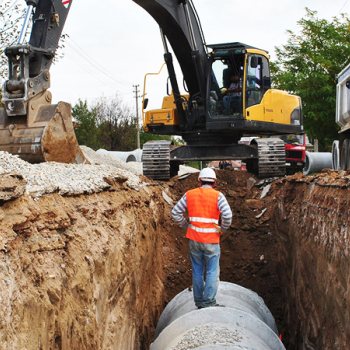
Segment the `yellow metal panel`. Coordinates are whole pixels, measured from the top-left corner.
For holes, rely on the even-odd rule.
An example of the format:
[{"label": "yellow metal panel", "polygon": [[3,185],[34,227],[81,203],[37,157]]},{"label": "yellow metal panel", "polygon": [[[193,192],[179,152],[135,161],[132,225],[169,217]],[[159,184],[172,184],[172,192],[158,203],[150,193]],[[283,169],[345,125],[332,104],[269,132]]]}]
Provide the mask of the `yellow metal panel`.
[{"label": "yellow metal panel", "polygon": [[143,126],[146,132],[148,130],[148,125],[161,125],[170,126],[177,125],[178,123],[176,108],[173,95],[163,97],[162,109],[152,110],[145,112],[144,124]]},{"label": "yellow metal panel", "polygon": [[[163,97],[162,109],[151,110],[144,113],[144,118],[143,127],[145,131],[148,131],[148,125],[158,125],[173,126],[179,124],[176,107],[174,97],[173,95]],[[182,95],[184,101],[188,101],[189,95]],[[184,108],[186,108],[186,102],[184,102]]]},{"label": "yellow metal panel", "polygon": [[273,89],[269,89],[264,95],[261,103],[250,107],[246,109],[246,120],[252,120],[279,123],[282,124],[291,124],[291,114],[296,108],[300,108],[300,98],[297,96],[291,95],[284,91]]},{"label": "yellow metal panel", "polygon": [[265,51],[264,50],[256,49],[254,49],[250,48],[246,50],[248,54],[252,54],[261,55],[265,57],[269,60],[270,58],[269,54]]},{"label": "yellow metal panel", "polygon": [[160,109],[158,110],[153,110],[146,112],[146,116],[145,121],[146,125],[154,124],[173,125],[177,124],[176,121],[175,109]]}]

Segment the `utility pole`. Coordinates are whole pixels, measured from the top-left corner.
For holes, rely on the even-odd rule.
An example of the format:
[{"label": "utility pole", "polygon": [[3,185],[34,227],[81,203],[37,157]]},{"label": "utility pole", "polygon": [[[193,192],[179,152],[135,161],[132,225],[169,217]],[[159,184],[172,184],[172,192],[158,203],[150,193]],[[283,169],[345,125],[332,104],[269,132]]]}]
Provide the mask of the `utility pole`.
[{"label": "utility pole", "polygon": [[136,120],[137,138],[136,142],[137,146],[137,149],[140,149],[140,138],[139,121],[139,106],[138,101],[140,97],[139,94],[139,85],[133,85],[133,87],[135,90],[133,91],[135,95],[136,107]]}]

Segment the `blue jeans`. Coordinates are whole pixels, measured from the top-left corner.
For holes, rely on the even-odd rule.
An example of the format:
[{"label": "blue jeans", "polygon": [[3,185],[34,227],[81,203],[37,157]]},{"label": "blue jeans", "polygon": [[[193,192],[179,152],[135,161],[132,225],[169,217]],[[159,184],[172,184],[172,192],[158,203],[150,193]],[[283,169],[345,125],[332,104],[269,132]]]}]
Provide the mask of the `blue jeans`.
[{"label": "blue jeans", "polygon": [[225,112],[228,114],[236,113],[240,113],[241,111],[241,97],[239,96],[233,96],[229,94],[223,97],[223,103]]},{"label": "blue jeans", "polygon": [[191,240],[189,242],[190,257],[192,264],[192,278],[194,299],[196,306],[200,308],[212,306],[216,304],[216,296],[219,284],[219,280],[220,268],[219,264],[220,256],[220,244],[209,244],[201,243]]}]

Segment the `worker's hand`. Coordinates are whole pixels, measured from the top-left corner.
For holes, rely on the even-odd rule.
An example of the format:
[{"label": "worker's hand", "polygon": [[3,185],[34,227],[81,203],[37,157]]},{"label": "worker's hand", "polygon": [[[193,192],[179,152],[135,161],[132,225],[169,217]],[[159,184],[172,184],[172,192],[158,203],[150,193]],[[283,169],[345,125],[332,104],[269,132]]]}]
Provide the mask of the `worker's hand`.
[{"label": "worker's hand", "polygon": [[221,88],[220,92],[222,93],[220,94],[224,94],[222,95],[226,94],[228,89],[226,88]]}]

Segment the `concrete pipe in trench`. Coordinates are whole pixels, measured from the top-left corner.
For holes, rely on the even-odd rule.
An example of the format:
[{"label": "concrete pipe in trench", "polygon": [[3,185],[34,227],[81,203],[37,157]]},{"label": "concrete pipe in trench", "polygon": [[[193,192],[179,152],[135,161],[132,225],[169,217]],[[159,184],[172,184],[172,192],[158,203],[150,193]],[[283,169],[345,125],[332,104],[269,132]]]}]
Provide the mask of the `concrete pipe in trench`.
[{"label": "concrete pipe in trench", "polygon": [[332,153],[324,152],[306,152],[306,160],[305,165],[303,171],[304,175],[309,175],[309,174],[321,171],[324,169],[331,169],[333,168],[332,159]]},{"label": "concrete pipe in trench", "polygon": [[286,350],[277,334],[277,329],[274,318],[262,299],[255,292],[231,283],[220,282],[217,298],[217,302],[224,306],[212,307],[198,310],[194,304],[192,291],[186,289],[175,297],[164,310],[159,320],[156,331],[156,339],[151,345],[151,350],[162,350],[209,349],[282,350]]}]

